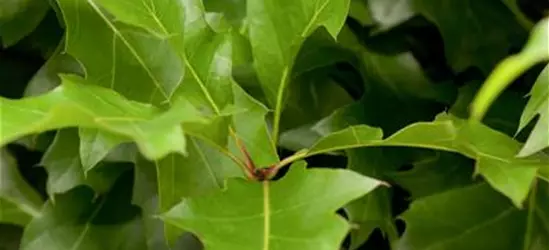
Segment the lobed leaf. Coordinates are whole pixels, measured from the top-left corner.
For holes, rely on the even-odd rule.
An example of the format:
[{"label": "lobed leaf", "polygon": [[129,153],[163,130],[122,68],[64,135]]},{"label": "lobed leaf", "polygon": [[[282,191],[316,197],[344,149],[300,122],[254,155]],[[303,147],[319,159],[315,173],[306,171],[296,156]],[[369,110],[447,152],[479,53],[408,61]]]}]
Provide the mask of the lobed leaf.
[{"label": "lobed leaf", "polygon": [[400,146],[433,149],[458,153],[462,154],[477,161],[476,172],[482,174],[493,187],[510,198],[517,207],[521,207],[528,194],[530,188],[536,177],[539,167],[545,166],[548,162],[547,157],[540,155],[524,159],[518,159],[514,157],[522,145],[507,136],[478,123],[469,123],[454,117],[442,114],[434,122],[419,122],[404,128],[386,139],[382,139],[382,133],[380,129],[362,125],[352,126],[326,136],[321,139],[306,152],[307,156],[338,150],[362,147],[391,146]]},{"label": "lobed leaf", "polygon": [[[197,234],[207,249],[265,249],[336,249],[349,229],[349,225],[334,212],[346,203],[375,189],[381,182],[360,175],[347,170],[306,169],[302,161],[296,166],[281,180],[274,182],[265,181],[261,183],[235,179],[230,179],[225,190],[208,196],[185,199],[168,212],[162,215],[162,219],[166,222]],[[314,195],[310,192],[321,195]]]},{"label": "lobed leaf", "polygon": [[349,6],[349,0],[338,1],[334,0],[301,0],[297,1],[291,0],[278,1],[268,0],[247,1],[247,17],[249,34],[254,60],[254,66],[270,107],[274,109],[273,133],[275,145],[278,139],[280,117],[284,104],[284,91],[290,79],[294,60],[303,42],[313,31],[322,26],[330,33],[332,37],[336,37],[346,18]]},{"label": "lobed leaf", "polygon": [[129,101],[111,90],[91,85],[87,81],[77,77],[64,75],[62,86],[44,95],[18,100],[0,99],[0,107],[2,111],[1,136],[0,145],[4,144],[25,135],[56,129],[75,126],[105,130],[134,140],[143,154],[150,159],[160,158],[170,152],[176,152],[185,153],[185,143],[181,126],[182,122],[205,122],[204,118],[188,101],[180,99],[170,110],[163,112],[153,106]]}]

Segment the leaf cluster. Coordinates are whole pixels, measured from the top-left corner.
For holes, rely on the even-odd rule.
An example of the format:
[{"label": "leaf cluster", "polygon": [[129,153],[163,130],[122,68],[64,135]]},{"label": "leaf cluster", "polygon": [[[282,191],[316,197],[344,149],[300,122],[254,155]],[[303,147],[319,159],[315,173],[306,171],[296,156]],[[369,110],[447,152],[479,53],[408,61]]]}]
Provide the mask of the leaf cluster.
[{"label": "leaf cluster", "polygon": [[10,0],[0,2],[0,245],[0,250],[74,250],[169,249],[246,250],[425,249],[534,250],[549,249],[549,16],[549,6],[535,0],[243,0]]}]

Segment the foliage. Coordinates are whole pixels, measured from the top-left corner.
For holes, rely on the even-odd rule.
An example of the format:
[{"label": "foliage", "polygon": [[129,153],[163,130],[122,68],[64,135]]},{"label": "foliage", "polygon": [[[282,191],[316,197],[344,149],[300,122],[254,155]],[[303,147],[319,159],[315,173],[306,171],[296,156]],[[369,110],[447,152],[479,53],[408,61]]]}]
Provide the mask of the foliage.
[{"label": "foliage", "polygon": [[549,249],[549,33],[549,17],[543,17],[539,2],[518,0],[448,1],[419,0],[51,0],[9,0],[0,2],[0,95],[0,249],[53,250],[176,249],[431,249],[534,250]]}]

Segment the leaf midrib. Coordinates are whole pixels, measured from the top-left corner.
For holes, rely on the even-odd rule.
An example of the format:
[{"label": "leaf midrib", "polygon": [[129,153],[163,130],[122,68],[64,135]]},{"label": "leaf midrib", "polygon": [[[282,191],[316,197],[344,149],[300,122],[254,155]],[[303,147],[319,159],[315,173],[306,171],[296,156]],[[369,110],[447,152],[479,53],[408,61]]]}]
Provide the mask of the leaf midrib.
[{"label": "leaf midrib", "polygon": [[161,93],[167,103],[171,103],[169,95],[166,93],[150,69],[146,65],[143,59],[139,55],[135,49],[124,36],[104,14],[95,3],[94,0],[86,0],[94,10],[104,21],[114,34],[116,34],[120,39],[126,46],[130,52],[146,72],[153,82],[156,88],[155,89]]}]

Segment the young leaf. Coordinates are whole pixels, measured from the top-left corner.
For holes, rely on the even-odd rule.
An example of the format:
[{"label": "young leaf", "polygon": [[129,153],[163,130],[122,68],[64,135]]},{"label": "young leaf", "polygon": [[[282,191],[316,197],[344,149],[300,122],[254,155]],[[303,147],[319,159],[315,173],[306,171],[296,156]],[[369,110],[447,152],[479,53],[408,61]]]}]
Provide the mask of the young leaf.
[{"label": "young leaf", "polygon": [[259,167],[267,167],[278,162],[279,160],[277,153],[276,148],[271,139],[270,134],[265,121],[265,117],[269,110],[262,104],[249,95],[239,86],[233,83],[234,105],[247,111],[233,114],[233,125],[238,137],[246,147],[254,163]]},{"label": "young leaf", "polygon": [[365,177],[347,170],[307,169],[302,162],[292,168],[284,178],[276,182],[264,181],[260,183],[234,179],[230,179],[225,190],[212,195],[185,199],[161,217],[166,222],[192,232],[199,236],[207,249],[213,250],[250,249],[318,249],[325,250],[337,249],[349,229],[349,225],[340,217],[334,213],[337,209],[350,201],[371,191],[380,185],[379,181]]},{"label": "young leaf", "polygon": [[[445,2],[434,0],[413,0],[413,4],[415,9],[438,27],[444,40],[445,53],[447,58],[453,69],[457,72],[461,72],[471,66],[476,66],[481,69],[484,73],[489,73],[496,63],[508,54],[510,48],[514,45],[520,45],[527,34],[526,30],[518,24],[512,12],[499,0],[471,1],[463,2],[459,1]],[[502,39],[507,40],[506,44],[501,42]],[[490,13],[485,11],[490,8]]]},{"label": "young leaf", "polygon": [[419,122],[404,128],[386,139],[382,139],[382,133],[380,129],[362,125],[352,126],[324,137],[308,150],[307,156],[333,151],[361,147],[388,146],[401,146],[433,149],[459,153],[477,161],[476,171],[482,174],[493,187],[510,198],[516,206],[522,207],[522,203],[526,197],[540,167],[548,163],[548,158],[538,155],[524,159],[518,159],[514,157],[521,147],[520,143],[507,136],[478,123],[469,123],[448,115],[439,115],[434,122]]},{"label": "young leaf", "polygon": [[539,115],[537,122],[528,139],[518,155],[518,156],[522,157],[531,155],[544,149],[545,148],[549,147],[549,63],[539,76],[530,93],[530,98],[524,110],[520,120],[519,131],[525,128],[528,123],[532,121],[536,115]]},{"label": "young leaf", "polygon": [[2,116],[0,144],[4,144],[25,135],[47,131],[53,129],[76,126],[101,129],[133,139],[145,156],[151,159],[159,158],[171,152],[178,152],[185,153],[185,143],[181,123],[186,121],[191,122],[201,122],[205,120],[192,105],[185,100],[179,99],[169,111],[162,113],[152,106],[129,101],[113,91],[89,84],[83,79],[73,76],[63,76],[63,85],[45,95],[18,100],[0,99],[0,107],[2,111]]},{"label": "young leaf", "polygon": [[259,0],[247,2],[247,20],[249,24],[249,36],[253,52],[255,68],[269,104],[275,111],[273,126],[273,133],[275,145],[278,140],[280,118],[284,104],[284,91],[290,79],[292,67],[296,56],[304,40],[315,30],[323,25],[331,35],[335,38],[343,25],[349,8],[349,0]]},{"label": "young leaf", "polygon": [[117,182],[111,191],[106,196],[94,199],[94,192],[82,186],[55,197],[56,203],[48,202],[44,205],[41,216],[34,219],[25,229],[22,240],[21,249],[26,250],[93,250],[97,249],[112,250],[119,249],[136,250],[146,250],[146,245],[141,228],[142,228],[138,209],[129,203],[130,191],[131,186],[126,183]]},{"label": "young leaf", "polygon": [[[397,249],[443,249],[456,250],[460,249],[487,250],[544,249],[548,246],[546,238],[547,232],[547,221],[543,221],[547,207],[547,196],[535,196],[531,199],[539,199],[537,204],[532,204],[531,211],[519,210],[485,184],[478,184],[449,191],[424,198],[413,202],[410,209],[403,215],[407,228],[399,244]],[[540,190],[546,193],[547,185],[543,185],[544,189]],[[530,245],[529,241],[535,243]]]},{"label": "young leaf", "polygon": [[23,178],[20,174],[15,160],[3,147],[0,151],[0,223],[14,224],[24,226],[34,217],[40,216],[40,208],[43,202],[40,196]]}]

